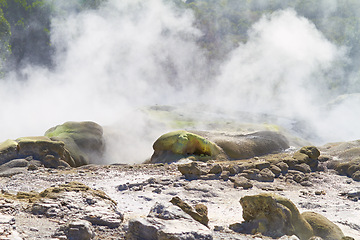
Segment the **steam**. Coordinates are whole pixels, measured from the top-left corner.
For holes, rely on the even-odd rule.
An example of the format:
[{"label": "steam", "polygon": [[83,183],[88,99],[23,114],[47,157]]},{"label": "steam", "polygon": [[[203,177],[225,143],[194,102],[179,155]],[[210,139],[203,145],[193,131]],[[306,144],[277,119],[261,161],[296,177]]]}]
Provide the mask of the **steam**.
[{"label": "steam", "polygon": [[68,15],[53,19],[52,34],[52,42],[56,47],[57,52],[55,57],[57,65],[54,71],[35,67],[30,64],[20,73],[25,79],[16,79],[17,75],[10,76],[5,82],[1,82],[1,102],[5,103],[2,108],[1,121],[1,138],[15,138],[26,135],[41,135],[50,127],[69,120],[76,121],[91,120],[103,125],[108,132],[107,139],[117,141],[109,143],[109,151],[115,153],[107,156],[107,161],[117,161],[140,162],[152,155],[152,144],[156,138],[167,130],[163,125],[159,130],[138,110],[142,107],[157,104],[169,104],[187,99],[197,91],[201,76],[206,72],[205,59],[195,42],[201,33],[192,26],[192,13],[185,11],[174,10],[174,6],[165,4],[161,0],[141,1],[110,1],[98,10],[79,13],[72,12]]},{"label": "steam", "polygon": [[[265,113],[305,122],[314,129],[313,136],[318,136],[319,143],[360,138],[360,128],[355,128],[360,111],[355,111],[350,97],[345,105],[341,99],[336,104],[327,105],[335,96],[327,84],[329,80],[344,77],[339,63],[347,61],[345,49],[337,47],[326,39],[311,22],[290,9],[279,11],[263,17],[249,29],[249,40],[228,54],[226,61],[217,66],[208,61],[203,49],[198,46],[197,40],[204,34],[194,27],[194,16],[190,10],[179,9],[170,3],[159,0],[127,0],[121,1],[109,0],[98,9],[79,13],[71,11],[64,15],[55,16],[52,22],[51,42],[56,48],[55,61],[57,66],[51,70],[29,64],[19,73],[10,74],[4,81],[0,81],[0,99],[2,103],[0,119],[0,135],[3,140],[28,135],[42,135],[48,128],[67,121],[94,121],[104,126],[108,147],[106,163],[141,162],[152,155],[152,143],[162,134],[171,129],[164,125],[150,119],[143,111],[144,107],[156,105],[177,105],[185,103],[194,106],[204,104],[211,110],[234,111]],[[219,75],[212,75],[214,67],[220,69]],[[200,106],[197,113],[202,114]],[[67,4],[64,9],[72,8]]]},{"label": "steam", "polygon": [[[249,39],[247,43],[241,45],[231,53],[229,61],[224,64],[220,75],[217,79],[217,84],[214,88],[217,96],[216,101],[219,105],[238,110],[250,112],[265,113],[304,121],[308,124],[309,128],[322,125],[321,130],[315,127],[311,141],[315,140],[317,135],[321,137],[320,141],[325,140],[335,140],[325,131],[334,131],[333,127],[338,124],[339,118],[326,119],[328,114],[325,110],[332,111],[324,108],[333,94],[326,83],[331,82],[331,77],[341,77],[341,69],[336,72],[332,69],[337,67],[341,61],[346,61],[346,53],[343,48],[338,48],[330,42],[316,29],[315,25],[303,17],[298,16],[293,10],[283,10],[264,17],[257,22],[249,31]],[[330,115],[338,114],[331,111]]]}]

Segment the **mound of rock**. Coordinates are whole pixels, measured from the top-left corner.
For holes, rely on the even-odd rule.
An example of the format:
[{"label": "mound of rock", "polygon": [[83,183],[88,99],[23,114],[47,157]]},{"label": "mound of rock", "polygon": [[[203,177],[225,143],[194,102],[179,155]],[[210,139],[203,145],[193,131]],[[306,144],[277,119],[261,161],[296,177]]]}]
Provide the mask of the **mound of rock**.
[{"label": "mound of rock", "polygon": [[191,157],[197,160],[224,159],[227,159],[221,148],[214,143],[196,134],[185,131],[175,131],[163,135],[157,139],[153,145],[154,153],[151,158],[150,163],[158,163],[173,162],[178,160],[182,158],[186,158]]},{"label": "mound of rock", "polygon": [[295,235],[301,239],[299,240],[307,240],[315,236],[323,239],[336,240],[341,240],[344,236],[340,228],[323,216],[317,213],[309,212],[300,213],[297,208],[290,200],[278,195],[265,193],[251,196],[246,196],[240,199],[240,203],[243,209],[243,217],[245,221],[240,224],[234,224],[229,227],[237,232],[252,234],[260,233],[260,234],[276,238],[278,238],[284,235]]},{"label": "mound of rock", "polygon": [[283,177],[287,180],[294,183],[298,183],[304,186],[311,186],[310,176],[312,172],[319,170],[319,160],[320,152],[315,146],[307,146],[292,154],[277,154],[269,155],[263,159],[259,159],[259,158],[235,161],[211,162],[203,163],[203,162],[187,160],[188,162],[177,164],[178,169],[187,180],[202,179],[206,180],[221,179],[225,181],[229,180],[234,182],[234,187],[241,187],[245,189],[252,188],[253,185],[250,180],[253,180],[263,182],[273,182],[275,178]]},{"label": "mound of rock", "polygon": [[0,176],[10,176],[28,169],[35,168],[40,165],[44,165],[46,167],[57,167],[62,166],[66,167],[71,166],[76,166],[69,152],[65,147],[64,143],[60,141],[54,141],[47,137],[40,136],[38,137],[26,137],[13,140],[7,140],[0,144]]},{"label": "mound of rock", "polygon": [[325,217],[320,214],[313,212],[305,212],[301,214],[304,219],[310,224],[313,230],[314,234],[314,236],[317,236],[327,240],[337,240],[341,239],[345,237],[343,233],[339,227],[337,225],[330,221]]},{"label": "mound of rock", "polygon": [[284,136],[279,133],[271,131],[259,131],[254,133],[242,135],[243,134],[238,135],[222,134],[209,135],[209,139],[210,139],[219,146],[220,146],[230,159],[246,159],[258,156],[262,156],[267,154],[280,152],[284,150],[289,148],[289,142]]},{"label": "mound of rock", "polygon": [[95,163],[103,154],[105,145],[102,133],[102,128],[98,124],[91,122],[68,122],[50,129],[46,132],[46,136],[26,137],[19,138],[15,140],[7,140],[0,144],[0,176],[9,176],[30,170],[34,170],[41,165],[49,168],[70,167],[76,167],[91,163]]},{"label": "mound of rock", "polygon": [[289,143],[285,137],[279,133],[270,131],[261,131],[245,135],[240,134],[240,135],[206,132],[199,132],[193,133],[185,131],[175,131],[163,135],[157,139],[153,146],[154,150],[154,154],[151,158],[150,163],[158,163],[173,162],[183,158],[190,158],[196,160],[234,160],[245,159],[283,151],[289,147]]},{"label": "mound of rock", "polygon": [[335,170],[338,174],[350,177],[356,181],[360,181],[360,140],[347,142],[337,143],[333,143],[327,144],[321,148],[325,151],[332,156],[336,157],[339,160],[333,160],[329,162],[328,167]]},{"label": "mound of rock", "polygon": [[67,122],[61,125],[52,128],[46,131],[45,136],[49,137],[51,140],[64,142],[66,148],[70,153],[73,160],[74,160],[75,166],[81,166],[86,164],[99,162],[99,160],[102,156],[104,152],[105,148],[105,142],[103,136],[103,130],[101,126],[93,122],[86,121],[88,122]]}]

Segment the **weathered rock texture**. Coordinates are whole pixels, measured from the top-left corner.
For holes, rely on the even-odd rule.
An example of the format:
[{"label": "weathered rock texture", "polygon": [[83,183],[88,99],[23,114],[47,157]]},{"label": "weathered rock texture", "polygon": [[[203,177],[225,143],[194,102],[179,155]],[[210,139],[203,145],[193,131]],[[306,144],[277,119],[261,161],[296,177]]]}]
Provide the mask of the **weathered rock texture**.
[{"label": "weathered rock texture", "polygon": [[167,203],[166,204],[158,203],[150,210],[149,216],[142,218],[133,219],[129,221],[129,228],[126,239],[131,240],[139,240],[143,239],[154,240],[164,240],[168,239],[175,240],[213,240],[212,232],[202,224],[195,220],[189,215],[184,212],[178,207]]},{"label": "weathered rock texture", "polygon": [[297,235],[302,240],[306,240],[313,236],[313,231],[309,223],[302,217],[294,204],[289,200],[281,196],[269,194],[258,194],[260,195],[246,196],[240,199],[240,203],[243,209],[243,217],[245,221],[243,224],[245,232],[254,234],[255,233],[259,233],[273,237],[280,237],[284,235]]},{"label": "weathered rock texture", "polygon": [[152,163],[167,162],[171,162],[176,161],[182,158],[192,157],[198,160],[221,159],[227,159],[221,148],[212,142],[196,134],[185,131],[175,131],[163,135],[157,139],[153,145],[154,153],[150,161]]},{"label": "weathered rock texture", "polygon": [[234,135],[206,132],[198,132],[194,133],[183,131],[175,131],[163,135],[153,144],[154,153],[150,161],[151,163],[166,162],[172,162],[180,159],[189,157],[195,160],[215,160],[228,159],[233,160],[244,159],[282,151],[290,147],[286,138],[282,135],[276,132],[266,131],[255,132],[255,133],[244,135]]},{"label": "weathered rock texture", "polygon": [[304,219],[310,224],[313,230],[315,236],[317,236],[327,240],[340,240],[344,237],[345,237],[343,233],[339,227],[337,225],[330,221],[325,217],[317,213],[313,212],[305,212],[301,214]]},{"label": "weathered rock texture", "polygon": [[33,170],[42,165],[49,168],[68,167],[76,167],[92,163],[96,163],[102,156],[104,151],[105,145],[102,134],[102,127],[95,123],[91,122],[68,122],[50,129],[46,132],[46,136],[26,137],[22,137],[15,140],[7,140],[0,144],[0,176],[11,176],[15,174],[22,173],[28,170]]},{"label": "weathered rock texture", "polygon": [[66,148],[70,153],[75,165],[78,166],[85,165],[91,163],[97,163],[102,156],[104,152],[105,148],[105,142],[103,138],[103,130],[101,126],[93,122],[67,122],[63,124],[52,128],[45,132],[45,136],[46,136],[53,140],[58,141],[64,142]]},{"label": "weathered rock texture", "polygon": [[307,240],[311,237],[315,236],[331,240],[341,240],[344,235],[339,227],[320,214],[309,212],[300,213],[295,205],[288,199],[278,195],[265,193],[257,195],[247,196],[240,199],[240,203],[243,209],[243,217],[245,221],[241,224],[235,224],[230,227],[235,231],[254,234],[257,233],[273,237],[280,237],[284,235],[296,235],[302,240]]},{"label": "weathered rock texture", "polygon": [[206,227],[208,224],[209,220],[207,215],[208,213],[207,207],[203,204],[199,204],[195,205],[195,210],[188,204],[182,200],[178,197],[173,197],[170,202],[175,205],[181,208],[184,212],[188,214],[195,220],[205,225]]},{"label": "weathered rock texture", "polygon": [[256,156],[260,156],[272,153],[280,152],[288,148],[289,148],[289,142],[284,136],[279,133],[270,131],[261,131],[253,133],[244,135],[231,135],[227,134],[219,135],[208,135],[209,139],[215,143],[220,146],[230,159],[244,159],[251,158]]}]

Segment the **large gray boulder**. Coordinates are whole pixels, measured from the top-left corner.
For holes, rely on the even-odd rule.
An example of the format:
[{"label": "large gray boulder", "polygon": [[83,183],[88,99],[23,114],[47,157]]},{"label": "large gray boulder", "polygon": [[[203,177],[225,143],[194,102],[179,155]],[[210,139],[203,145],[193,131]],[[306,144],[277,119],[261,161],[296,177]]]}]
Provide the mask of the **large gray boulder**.
[{"label": "large gray boulder", "polygon": [[139,240],[143,239],[152,240],[163,240],[167,239],[178,240],[213,240],[212,232],[202,224],[195,220],[189,215],[184,212],[180,208],[169,203],[157,203],[150,211],[149,215],[146,217],[133,219],[129,221],[129,228],[126,239],[131,240]]}]

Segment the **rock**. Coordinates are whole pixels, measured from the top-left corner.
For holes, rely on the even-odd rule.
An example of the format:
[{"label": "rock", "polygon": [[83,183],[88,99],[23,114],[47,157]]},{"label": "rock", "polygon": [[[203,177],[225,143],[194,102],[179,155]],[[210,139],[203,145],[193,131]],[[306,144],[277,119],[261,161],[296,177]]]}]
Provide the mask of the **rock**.
[{"label": "rock", "polygon": [[223,171],[220,176],[220,178],[224,180],[225,181],[227,181],[229,179],[230,173],[229,171]]},{"label": "rock", "polygon": [[275,177],[275,175],[270,169],[266,168],[265,168],[261,170],[258,175],[257,180],[263,182],[273,182]]},{"label": "rock", "polygon": [[325,217],[320,214],[313,212],[305,212],[300,215],[311,225],[311,226],[315,235],[327,240],[341,240],[344,236],[344,235],[340,228],[335,224],[330,221]]},{"label": "rock", "polygon": [[106,226],[110,228],[115,228],[119,227],[123,219],[123,215],[116,211],[113,207],[109,208],[109,207],[104,208],[103,206],[98,207],[96,206],[86,207],[84,214],[84,216],[82,219],[86,220],[90,222],[94,225],[97,225]]},{"label": "rock", "polygon": [[233,183],[234,181],[234,186],[235,188],[240,187],[242,187],[244,189],[249,189],[253,187],[253,185],[250,180],[242,176],[237,176],[239,177],[231,177],[230,179]]},{"label": "rock", "polygon": [[258,180],[259,176],[260,170],[256,169],[249,169],[245,170],[241,173],[237,175],[242,176],[248,179],[253,180]]},{"label": "rock", "polygon": [[309,179],[307,178],[306,178],[305,174],[302,172],[295,170],[289,170],[288,175],[287,173],[287,177],[292,176],[292,178],[295,182],[300,183],[303,181],[307,181]]},{"label": "rock", "polygon": [[[302,147],[298,152],[294,153],[293,158],[298,161],[295,163],[300,164],[305,163],[310,166],[311,170],[313,171],[317,170],[317,169],[319,162],[318,157],[319,159],[320,153],[320,152],[316,147],[312,146],[308,146],[306,147]],[[290,169],[294,169],[292,165]]]},{"label": "rock", "polygon": [[275,165],[271,165],[269,168],[273,173],[275,176],[275,177],[279,177],[282,172],[282,171],[279,167]]},{"label": "rock", "polygon": [[61,227],[56,235],[59,235],[59,232],[64,233],[69,240],[89,240],[94,238],[95,236],[95,232],[94,234],[93,228],[90,222],[83,220],[74,220],[69,222],[65,225]]},{"label": "rock", "polygon": [[207,173],[203,171],[199,168],[198,163],[194,162],[191,162],[191,163],[179,165],[178,168],[179,171],[184,175],[186,179],[195,179],[202,175]]},{"label": "rock", "polygon": [[300,214],[297,208],[290,200],[280,196],[272,194],[258,194],[260,195],[246,196],[240,199],[240,203],[243,209],[243,217],[245,221],[237,228],[243,233],[260,233],[264,235],[278,238],[284,235],[292,235],[294,234],[302,240],[308,240],[313,234],[312,228]]},{"label": "rock", "polygon": [[311,170],[310,166],[304,163],[300,163],[302,164],[297,164],[292,168],[295,170],[305,173],[310,173],[311,171]]},{"label": "rock", "polygon": [[354,173],[360,170],[360,163],[353,163],[355,164],[351,164],[348,168],[346,172],[348,176],[352,176],[350,177],[354,178],[352,177]]},{"label": "rock", "polygon": [[45,135],[53,140],[65,142],[65,147],[69,152],[74,161],[75,166],[80,166],[85,165],[91,163],[97,163],[103,155],[105,148],[105,141],[103,137],[103,130],[101,126],[93,122],[68,122],[49,129],[46,131]]},{"label": "rock", "polygon": [[231,176],[232,174],[232,176],[237,174],[243,171],[243,170],[239,165],[235,164],[233,165],[231,165],[226,168],[226,169],[229,173]]},{"label": "rock", "polygon": [[266,161],[256,161],[254,164],[255,168],[259,169],[260,170],[267,168],[271,167],[270,166],[270,163]]},{"label": "rock", "polygon": [[15,160],[11,160],[1,165],[0,166],[0,177],[7,177],[22,173],[26,172],[28,167],[29,162],[27,160],[23,159],[13,159]]},{"label": "rock", "polygon": [[[38,137],[25,137],[19,138],[14,141],[12,140],[8,140],[0,144],[0,162],[2,165],[11,161],[15,159],[28,159],[35,159],[39,161],[47,167],[69,166],[69,165],[74,166],[74,162],[69,153],[65,148],[64,142],[58,141],[54,141],[47,137],[40,136]],[[53,160],[48,162],[47,156],[52,156]]]},{"label": "rock", "polygon": [[304,180],[306,181],[302,181],[299,183],[303,186],[308,187],[313,185],[310,181]]},{"label": "rock", "polygon": [[181,240],[213,240],[212,232],[202,224],[196,221],[191,217],[176,206],[166,203],[157,203],[150,211],[149,215],[145,218],[130,219],[129,224],[129,229],[127,233],[126,239],[131,240],[139,240],[143,239],[156,240],[166,239]]},{"label": "rock", "polygon": [[281,170],[281,172],[284,176],[288,171],[289,167],[285,162],[281,161],[275,164],[275,166],[279,167]]},{"label": "rock", "polygon": [[31,212],[35,215],[45,215],[49,217],[53,216],[54,215],[50,213],[53,212],[54,212],[55,209],[58,210],[62,209],[61,208],[60,204],[54,201],[48,200],[43,200],[38,202],[37,202],[32,205]]},{"label": "rock", "polygon": [[116,203],[103,192],[99,190],[94,190],[83,184],[75,182],[70,182],[70,183],[48,188],[41,193],[31,192],[28,193],[24,192],[19,192],[16,196],[17,199],[29,199],[29,203],[33,203],[30,207],[32,215],[41,215],[50,218],[54,218],[60,220],[79,219],[88,221],[95,225],[101,225],[110,228],[115,228],[119,227],[123,219],[123,215],[117,211]]},{"label": "rock", "polygon": [[173,204],[172,205],[160,203],[156,203],[150,210],[148,217],[159,218],[165,220],[172,220],[181,218],[186,219],[190,219],[191,217],[187,214],[180,208],[177,206]]},{"label": "rock", "polygon": [[337,171],[337,173],[341,175],[345,175],[352,178],[356,181],[360,181],[360,158],[357,158],[350,161],[332,161],[328,163],[328,167],[331,168],[332,168]]},{"label": "rock", "polygon": [[360,181],[360,170],[356,171],[352,176],[353,180],[358,181]]},{"label": "rock", "polygon": [[191,157],[197,160],[224,159],[227,159],[222,149],[214,143],[196,134],[181,130],[168,133],[161,136],[157,139],[153,145],[154,153],[150,159],[150,163],[158,163],[173,162],[183,158]]},{"label": "rock", "polygon": [[195,207],[195,212],[192,207],[178,197],[173,197],[170,202],[175,205],[181,208],[184,212],[188,214],[195,220],[207,226],[209,221],[207,214],[207,208],[205,205],[201,204],[197,204]]},{"label": "rock", "polygon": [[223,170],[222,166],[219,164],[217,164],[213,166],[212,167],[209,172],[209,173],[214,174],[221,174]]},{"label": "rock", "polygon": [[208,136],[214,143],[221,147],[230,159],[245,159],[277,152],[280,152],[290,147],[287,139],[279,133],[270,131],[259,131],[254,133],[245,135],[225,135],[227,134],[220,135]]},{"label": "rock", "polygon": [[302,153],[306,154],[309,158],[314,159],[318,159],[320,155],[320,151],[314,146],[304,146],[306,147],[302,147],[299,151],[301,153]]},{"label": "rock", "polygon": [[15,141],[10,139],[0,143],[0,165],[1,165],[9,161],[10,160],[18,158],[18,143]]}]

